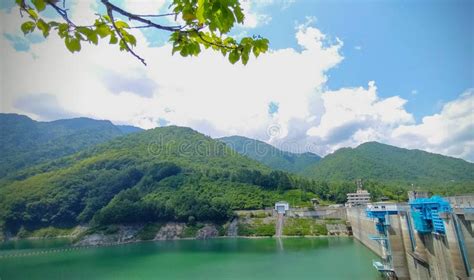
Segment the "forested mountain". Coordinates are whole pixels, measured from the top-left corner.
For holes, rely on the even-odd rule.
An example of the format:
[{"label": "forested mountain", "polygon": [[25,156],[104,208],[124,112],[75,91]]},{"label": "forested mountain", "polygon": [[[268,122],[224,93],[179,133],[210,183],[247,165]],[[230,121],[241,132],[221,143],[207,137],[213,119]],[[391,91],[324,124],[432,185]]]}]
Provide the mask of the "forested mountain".
[{"label": "forested mountain", "polygon": [[240,136],[232,136],[227,137],[217,139],[225,143],[230,147],[239,153],[260,162],[265,165],[274,169],[296,173],[298,173],[310,166],[312,166],[321,160],[317,154],[307,153],[298,154],[279,150],[273,146],[264,142]]},{"label": "forested mountain", "polygon": [[0,114],[0,178],[5,176],[14,171],[39,163],[74,153],[83,149],[138,130],[138,128],[130,127],[117,127],[109,121],[84,118],[79,118],[53,121],[51,122],[38,122],[31,119],[26,116],[14,114]]},{"label": "forested mountain", "polygon": [[399,183],[405,186],[412,184],[419,186],[436,186],[462,184],[471,183],[474,187],[474,164],[459,159],[431,153],[419,150],[410,150],[374,142],[369,142],[362,144],[356,148],[342,148],[322,159],[318,156],[310,153],[296,154],[282,151],[264,142],[239,136],[231,136],[218,139],[241,154],[247,156],[273,169],[292,172],[322,182],[352,182],[356,179],[360,178],[377,182],[383,182],[393,184]]},{"label": "forested mountain", "polygon": [[[36,122],[24,116],[0,114],[1,171],[4,176],[0,180],[0,232],[14,233],[23,228],[28,230],[50,226],[67,227],[79,224],[124,224],[169,221],[212,221],[217,223],[229,220],[236,209],[259,209],[271,206],[276,200],[287,200],[293,205],[310,205],[310,199],[316,196],[325,201],[344,203],[347,192],[355,191],[354,179],[363,178],[365,186],[376,200],[383,196],[395,200],[406,200],[406,191],[411,183],[427,187],[432,191],[442,194],[467,193],[474,185],[474,164],[457,159],[415,150],[408,150],[373,142],[363,144],[356,148],[341,149],[319,161],[319,157],[311,154],[296,155],[280,151],[270,145],[243,137],[231,137],[215,140],[189,128],[170,126],[123,135],[137,129],[124,127],[120,128],[107,121],[99,121],[83,118],[50,122]],[[276,169],[297,172],[312,163],[302,172],[311,179],[305,179]]]},{"label": "forested mountain", "polygon": [[120,131],[125,134],[133,133],[143,131],[143,129],[138,127],[127,125],[116,125],[117,129],[118,127]]},{"label": "forested mountain", "polygon": [[342,148],[333,153],[328,155],[317,164],[306,169],[303,174],[311,178],[328,181],[345,180],[354,180],[358,178],[375,180],[381,182],[399,182],[408,184],[427,185],[437,185],[469,182],[474,183],[474,164],[460,159],[449,157],[418,150],[410,150],[396,147],[375,142],[367,142],[355,148]]},{"label": "forested mountain", "polygon": [[[282,197],[288,189],[311,189],[311,181],[299,179],[280,171],[274,171],[232,150],[223,143],[205,136],[189,128],[169,126],[140,132],[117,138],[75,154],[26,169],[0,181],[0,225],[4,231],[15,232],[22,227],[29,229],[50,226],[68,226],[91,222],[100,224],[117,223],[136,223],[154,221],[224,221],[229,219],[234,209],[260,209],[271,205]],[[296,199],[300,199],[305,195],[297,195]],[[307,202],[312,197],[306,197]]]}]

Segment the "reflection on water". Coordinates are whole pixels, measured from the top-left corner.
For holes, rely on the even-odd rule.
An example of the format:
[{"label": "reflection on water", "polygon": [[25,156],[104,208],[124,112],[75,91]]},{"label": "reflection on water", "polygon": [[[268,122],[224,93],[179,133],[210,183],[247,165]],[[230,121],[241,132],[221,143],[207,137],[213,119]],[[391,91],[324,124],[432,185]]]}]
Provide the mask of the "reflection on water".
[{"label": "reflection on water", "polygon": [[65,238],[59,238],[55,239],[43,239],[21,240],[15,240],[3,242],[0,242],[0,254],[11,251],[16,250],[26,250],[50,248],[60,248],[65,247],[71,245],[71,239]]},{"label": "reflection on water", "polygon": [[[0,279],[167,279],[283,279],[378,279],[378,274],[372,267],[371,262],[376,256],[364,246],[350,238],[266,238],[256,239],[228,238],[230,239],[189,240],[154,242],[147,242],[100,248],[86,248],[78,250],[25,257],[9,258],[0,259]],[[34,250],[43,246],[50,248],[56,248],[63,242],[63,246],[67,246],[69,241],[20,241],[0,245],[3,250],[13,251]]]}]

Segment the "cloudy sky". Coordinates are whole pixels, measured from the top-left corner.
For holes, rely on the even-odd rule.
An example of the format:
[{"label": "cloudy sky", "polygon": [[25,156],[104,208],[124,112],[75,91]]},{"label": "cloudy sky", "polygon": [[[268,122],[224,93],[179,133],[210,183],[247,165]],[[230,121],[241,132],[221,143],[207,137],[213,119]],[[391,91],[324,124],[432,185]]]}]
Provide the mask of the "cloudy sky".
[{"label": "cloudy sky", "polygon": [[[136,50],[149,64],[145,67],[131,56],[105,44],[94,47],[85,45],[79,54],[70,54],[58,38],[52,34],[45,42],[37,32],[24,37],[19,29],[22,20],[11,1],[0,1],[0,111],[20,113],[42,121],[83,116],[147,128],[170,125],[188,126],[213,137],[237,134],[262,140],[287,150],[325,155],[341,147],[354,147],[364,142],[375,141],[408,148],[416,148],[474,161],[474,1],[319,1],[277,0],[241,1],[247,15],[245,24],[234,29],[232,34],[238,37],[256,34],[269,38],[272,48],[266,55],[250,60],[248,66],[232,65],[219,54],[205,51],[198,58],[183,58],[177,55],[172,56],[166,33],[150,30],[136,33],[139,43]],[[89,24],[101,7],[95,0],[67,0],[73,19],[82,24]],[[166,0],[122,0],[115,3],[135,12],[157,13],[167,11]],[[45,16],[54,17],[54,13],[47,11]]]}]

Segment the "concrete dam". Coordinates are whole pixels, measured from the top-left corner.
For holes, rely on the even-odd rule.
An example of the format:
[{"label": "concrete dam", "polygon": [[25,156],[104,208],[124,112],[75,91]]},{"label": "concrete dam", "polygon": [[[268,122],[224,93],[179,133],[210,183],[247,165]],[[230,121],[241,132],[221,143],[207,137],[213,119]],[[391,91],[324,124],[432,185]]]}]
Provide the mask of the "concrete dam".
[{"label": "concrete dam", "polygon": [[382,203],[369,204],[365,206],[346,207],[347,219],[352,228],[353,236],[381,257],[382,261],[374,260],[373,264],[375,268],[388,279],[443,279],[474,279],[474,236],[473,232],[474,210],[474,196],[461,196],[444,198],[436,197],[411,199],[409,203],[398,204]]}]

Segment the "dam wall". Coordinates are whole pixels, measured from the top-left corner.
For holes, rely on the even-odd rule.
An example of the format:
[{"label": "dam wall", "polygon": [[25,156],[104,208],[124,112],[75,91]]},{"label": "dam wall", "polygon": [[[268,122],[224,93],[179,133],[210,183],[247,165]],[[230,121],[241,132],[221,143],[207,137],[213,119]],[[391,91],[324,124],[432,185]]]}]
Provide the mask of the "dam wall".
[{"label": "dam wall", "polygon": [[381,245],[368,237],[371,235],[376,235],[377,231],[375,225],[375,221],[372,219],[367,217],[365,211],[365,207],[352,207],[346,209],[347,215],[346,213],[347,219],[352,229],[353,236],[379,256],[383,256],[383,249]]},{"label": "dam wall", "polygon": [[[388,278],[395,279],[441,279],[474,279],[474,237],[473,233],[474,209],[470,207],[474,197],[462,197],[462,204],[454,204],[452,212],[440,214],[446,233],[441,234],[436,232],[420,233],[415,229],[414,222],[410,208],[407,204],[397,204],[398,214],[388,215],[386,237],[381,243],[380,233],[376,229],[377,219],[367,217],[365,207],[356,207],[346,208],[348,221],[351,226],[354,237],[374,252],[384,260],[387,260],[387,267],[377,269]],[[379,238],[373,238],[378,234]]]},{"label": "dam wall", "polygon": [[345,208],[343,207],[338,208],[328,207],[317,207],[316,209],[312,210],[291,209],[285,214],[290,217],[309,217],[323,219],[335,219],[346,220],[347,218],[347,212]]}]

